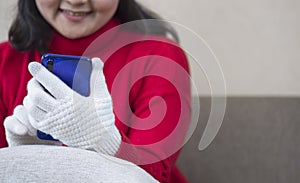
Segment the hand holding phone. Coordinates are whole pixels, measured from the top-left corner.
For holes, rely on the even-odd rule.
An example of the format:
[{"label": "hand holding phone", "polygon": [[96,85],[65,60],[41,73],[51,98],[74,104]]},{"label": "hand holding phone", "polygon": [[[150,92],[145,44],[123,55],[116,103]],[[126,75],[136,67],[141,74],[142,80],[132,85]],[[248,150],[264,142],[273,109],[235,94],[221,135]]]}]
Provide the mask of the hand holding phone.
[{"label": "hand holding phone", "polygon": [[[47,68],[51,72],[57,76],[65,83],[71,88],[75,91],[84,96],[89,96],[90,80],[90,76],[92,68],[91,59],[87,57],[81,56],[66,55],[54,54],[46,54],[42,56],[41,62],[43,66]],[[40,139],[47,140],[55,140],[52,136],[43,132],[39,131],[38,130],[37,135]]]},{"label": "hand holding phone", "polygon": [[[76,92],[68,86],[39,63],[35,62],[30,63],[28,67],[30,73],[33,77],[31,80],[32,85],[27,85],[28,89],[28,95],[26,96],[28,100],[27,105],[25,101],[24,105],[30,117],[29,121],[33,128],[38,129],[46,133],[51,135],[62,143],[66,145],[83,149],[91,149],[95,151],[110,155],[114,155],[118,151],[121,140],[121,136],[115,124],[115,116],[113,110],[112,99],[108,90],[103,69],[104,63],[98,58],[92,58],[92,69],[90,77],[91,86],[89,91],[90,95],[86,97]],[[52,96],[48,95],[44,88],[46,88]]]}]

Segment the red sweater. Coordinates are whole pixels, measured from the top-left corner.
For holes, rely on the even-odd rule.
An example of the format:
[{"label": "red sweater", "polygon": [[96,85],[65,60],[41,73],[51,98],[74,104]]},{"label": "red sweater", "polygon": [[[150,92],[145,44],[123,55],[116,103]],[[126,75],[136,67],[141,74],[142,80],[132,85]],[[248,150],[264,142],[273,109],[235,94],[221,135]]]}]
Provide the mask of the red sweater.
[{"label": "red sweater", "polygon": [[[116,156],[136,163],[161,182],[187,182],[175,166],[176,160],[179,154],[179,150],[183,143],[190,119],[190,89],[187,58],[184,53],[175,43],[160,36],[143,37],[137,33],[132,33],[116,30],[107,34],[106,31],[118,25],[118,21],[112,20],[97,32],[87,37],[73,40],[67,39],[55,32],[54,37],[50,45],[50,53],[85,55],[91,57],[98,56],[105,62],[104,71],[108,88],[112,96],[114,111],[116,118],[115,123],[122,136],[122,144]],[[37,52],[20,52],[11,47],[8,42],[3,42],[0,47],[0,147],[7,147],[3,123],[4,119],[13,113],[14,108],[21,103],[27,94],[26,87],[27,83],[31,77],[27,69],[28,63],[34,60],[40,61],[41,54]],[[122,43],[127,43],[131,40],[135,40],[131,43],[123,46]],[[93,42],[96,38],[100,41]]]}]

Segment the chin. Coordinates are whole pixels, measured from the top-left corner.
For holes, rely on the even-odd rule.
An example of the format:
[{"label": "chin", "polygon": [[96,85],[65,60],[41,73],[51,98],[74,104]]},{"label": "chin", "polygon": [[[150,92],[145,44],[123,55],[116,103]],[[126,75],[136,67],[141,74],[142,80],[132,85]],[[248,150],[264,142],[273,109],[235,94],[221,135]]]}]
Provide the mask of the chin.
[{"label": "chin", "polygon": [[65,37],[71,39],[76,39],[84,37],[90,35],[88,33],[84,33],[86,34],[82,33],[78,34],[78,32],[71,32],[65,33],[67,32],[63,33],[60,33]]}]

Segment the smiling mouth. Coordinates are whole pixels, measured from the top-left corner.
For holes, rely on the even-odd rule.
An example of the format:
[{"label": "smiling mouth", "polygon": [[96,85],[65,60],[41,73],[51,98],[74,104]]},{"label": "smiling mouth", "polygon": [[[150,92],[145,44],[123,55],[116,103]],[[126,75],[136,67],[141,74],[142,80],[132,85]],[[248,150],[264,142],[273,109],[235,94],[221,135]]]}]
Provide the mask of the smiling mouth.
[{"label": "smiling mouth", "polygon": [[93,12],[91,11],[86,11],[88,12],[82,11],[74,11],[63,9],[59,9],[59,11],[67,15],[71,16],[75,16],[80,17],[85,16]]}]

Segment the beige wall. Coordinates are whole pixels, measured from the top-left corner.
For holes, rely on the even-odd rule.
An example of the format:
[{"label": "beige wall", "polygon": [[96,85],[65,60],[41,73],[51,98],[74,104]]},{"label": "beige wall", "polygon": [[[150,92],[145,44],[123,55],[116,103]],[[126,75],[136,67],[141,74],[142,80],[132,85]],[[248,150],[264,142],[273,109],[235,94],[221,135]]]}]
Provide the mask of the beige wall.
[{"label": "beige wall", "polygon": [[[219,59],[221,65],[224,72],[228,95],[289,95],[300,96],[300,86],[299,82],[300,76],[300,37],[300,1],[296,0],[233,0],[222,1],[212,0],[166,0],[162,1],[156,0],[139,0],[161,13],[167,19],[180,23],[188,27],[205,39]],[[196,78],[200,78],[198,70],[192,75]]]},{"label": "beige wall", "polygon": [[[299,68],[300,64],[300,25],[299,21],[300,13],[300,1],[296,0],[229,0],[225,1],[209,0],[142,0],[138,0],[153,9],[167,19],[181,24],[190,29],[203,38],[210,46],[214,53],[218,58],[222,69],[224,73],[228,95],[237,96],[300,96],[300,86],[299,82],[300,76]],[[10,19],[7,18],[12,15],[12,5],[16,0],[10,1],[0,1],[0,7],[1,19],[0,40],[6,39],[6,33]],[[209,90],[202,72],[198,67],[192,66],[193,77],[197,83],[200,94],[207,95]],[[184,33],[182,39],[183,43],[188,43],[192,45],[193,40],[189,40]]]},{"label": "beige wall", "polygon": [[14,0],[10,0],[8,1],[0,1],[0,41],[7,40],[7,34],[10,23],[13,16],[15,12],[15,3],[18,1]]}]

